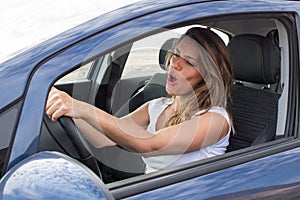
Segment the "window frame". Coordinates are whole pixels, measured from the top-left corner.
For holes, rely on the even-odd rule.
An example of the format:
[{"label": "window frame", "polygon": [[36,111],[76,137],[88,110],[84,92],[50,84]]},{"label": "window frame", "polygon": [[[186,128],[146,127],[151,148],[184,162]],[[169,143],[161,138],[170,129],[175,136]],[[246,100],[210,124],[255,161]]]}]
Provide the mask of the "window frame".
[{"label": "window frame", "polygon": [[[282,22],[286,30],[289,28],[293,31],[287,32],[289,45],[289,83],[286,124],[284,133],[286,138],[277,139],[273,141],[239,150],[215,157],[182,166],[172,169],[163,170],[158,172],[111,183],[106,184],[109,189],[116,198],[122,197],[121,198],[144,191],[149,191],[161,187],[212,173],[238,165],[276,154],[280,152],[287,151],[300,146],[299,135],[289,135],[292,133],[298,133],[299,127],[297,110],[299,110],[297,98],[299,89],[297,87],[298,79],[296,75],[299,69],[298,53],[291,49],[298,49],[298,41],[296,37],[295,20],[295,13],[266,13],[263,12],[259,13],[243,13],[227,15],[224,15],[224,18],[232,18],[242,16],[245,18],[257,16],[259,18],[265,18],[270,17],[275,18]],[[216,18],[223,18],[219,16]],[[213,20],[214,16],[210,18]]]}]

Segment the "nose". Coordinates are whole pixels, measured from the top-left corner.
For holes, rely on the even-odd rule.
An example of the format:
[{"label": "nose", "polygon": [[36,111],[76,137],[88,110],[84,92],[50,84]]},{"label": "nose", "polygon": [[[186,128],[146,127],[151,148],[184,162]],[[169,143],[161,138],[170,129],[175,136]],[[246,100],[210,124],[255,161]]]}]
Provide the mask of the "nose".
[{"label": "nose", "polygon": [[173,55],[171,61],[171,68],[172,68],[178,71],[179,70],[181,70],[182,66],[183,63],[185,59],[178,55]]}]

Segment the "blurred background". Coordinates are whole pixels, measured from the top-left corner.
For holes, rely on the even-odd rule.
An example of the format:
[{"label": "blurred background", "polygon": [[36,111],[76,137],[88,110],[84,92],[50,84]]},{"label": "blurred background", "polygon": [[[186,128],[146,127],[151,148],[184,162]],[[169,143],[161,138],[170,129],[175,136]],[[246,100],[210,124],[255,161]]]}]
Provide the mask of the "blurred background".
[{"label": "blurred background", "polygon": [[0,3],[1,10],[0,15],[0,63],[20,52],[35,45],[60,33],[84,22],[102,14],[118,8],[139,1],[137,0],[112,0],[108,1],[98,0],[88,0],[84,1],[80,0],[32,0],[28,1],[20,0],[2,0]]}]

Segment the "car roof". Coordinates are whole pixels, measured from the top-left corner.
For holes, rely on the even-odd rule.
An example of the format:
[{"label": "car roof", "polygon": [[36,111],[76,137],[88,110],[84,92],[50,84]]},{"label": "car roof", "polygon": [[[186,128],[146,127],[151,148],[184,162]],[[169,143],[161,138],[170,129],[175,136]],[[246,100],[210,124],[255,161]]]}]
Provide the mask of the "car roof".
[{"label": "car roof", "polygon": [[0,79],[2,82],[0,85],[0,110],[3,110],[13,102],[22,97],[26,89],[26,85],[32,73],[35,69],[35,67],[39,65],[41,61],[46,60],[61,49],[67,48],[70,44],[78,42],[91,35],[122,23],[140,16],[173,7],[181,6],[186,4],[190,4],[194,2],[201,2],[204,0],[196,0],[192,1],[188,0],[184,0],[179,2],[175,0],[170,0],[150,1],[146,0],[137,2],[104,14],[97,17],[58,35],[31,48],[0,64]]}]

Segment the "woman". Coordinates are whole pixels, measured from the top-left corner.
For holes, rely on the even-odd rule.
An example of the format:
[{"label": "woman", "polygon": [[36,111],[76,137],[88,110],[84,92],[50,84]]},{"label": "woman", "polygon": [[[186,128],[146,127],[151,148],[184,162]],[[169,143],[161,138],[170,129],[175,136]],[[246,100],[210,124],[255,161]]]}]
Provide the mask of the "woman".
[{"label": "woman", "polygon": [[168,56],[166,64],[168,69],[168,76],[166,86],[166,90],[173,98],[159,98],[146,103],[135,111],[122,118],[117,118],[91,105],[74,99],[62,91],[52,88],[49,95],[46,107],[46,114],[54,121],[64,115],[73,118],[86,139],[96,147],[117,144],[130,151],[141,153],[146,164],[146,174],[160,169],[187,163],[217,155],[223,154],[226,150],[231,129],[230,115],[226,108],[226,103],[229,93],[229,85],[232,78],[232,71],[226,46],[220,38],[212,31],[202,28],[191,28],[179,39],[173,51]]}]

